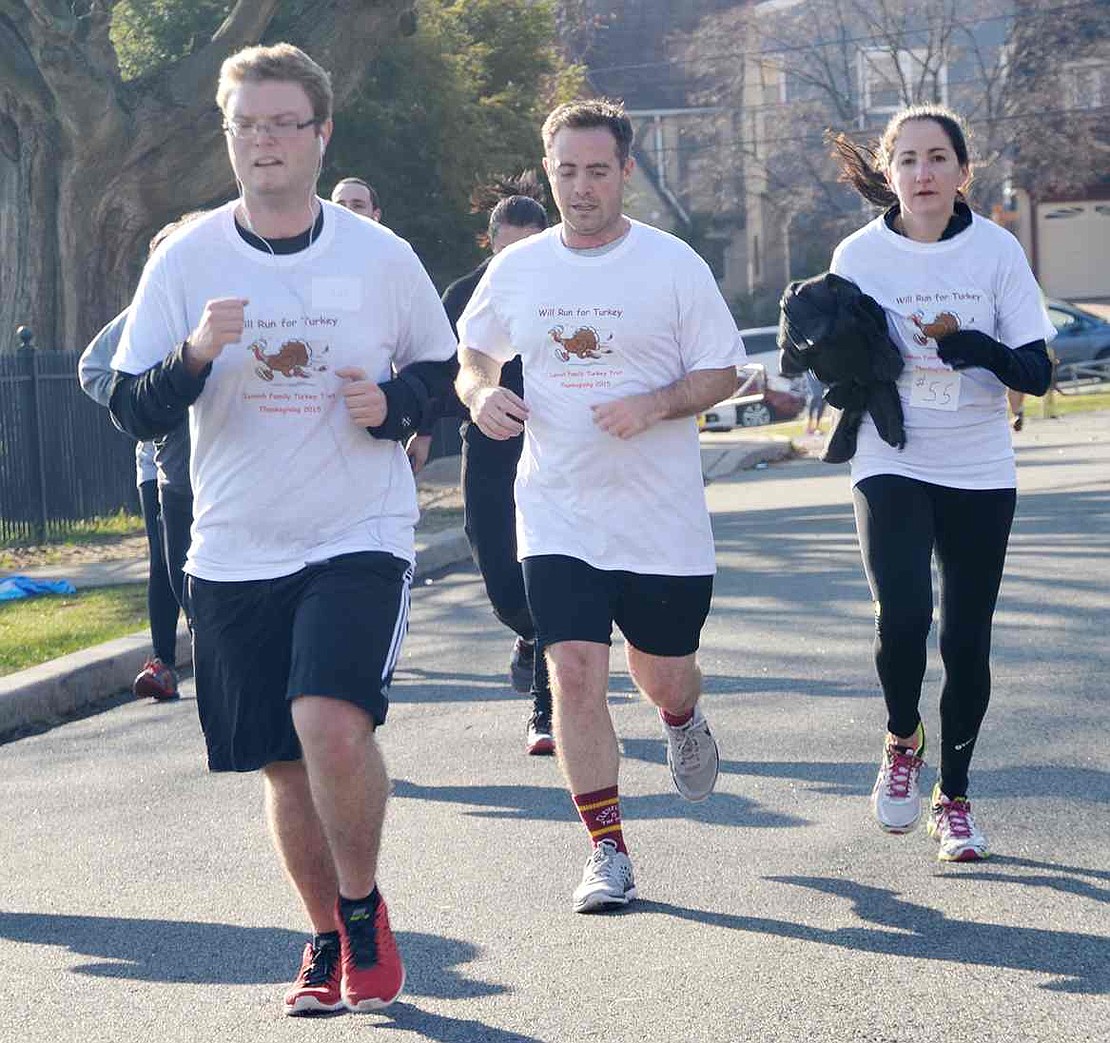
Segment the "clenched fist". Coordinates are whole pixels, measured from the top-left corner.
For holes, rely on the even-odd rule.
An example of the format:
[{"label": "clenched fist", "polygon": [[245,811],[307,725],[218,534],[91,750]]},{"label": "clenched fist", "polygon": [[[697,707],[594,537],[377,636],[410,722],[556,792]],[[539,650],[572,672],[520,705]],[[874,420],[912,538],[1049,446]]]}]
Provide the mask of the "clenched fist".
[{"label": "clenched fist", "polygon": [[349,415],[352,421],[363,427],[379,427],[385,422],[388,409],[388,404],[384,393],[377,383],[367,379],[365,371],[357,367],[346,367],[335,370],[336,375],[347,382],[340,390]]},{"label": "clenched fist", "polygon": [[472,419],[483,433],[494,440],[506,440],[522,433],[524,429],[524,422],[528,416],[528,409],[522,399],[508,389],[499,386],[480,388],[470,399],[469,406]]},{"label": "clenched fist", "polygon": [[241,341],[244,329],[244,313],[248,300],[236,297],[213,299],[206,302],[200,321],[188,337],[188,356],[201,368],[216,359],[226,345]]},{"label": "clenched fist", "polygon": [[416,434],[411,437],[406,445],[406,452],[414,474],[418,474],[426,465],[429,457],[432,439],[431,435]]},{"label": "clenched fist", "polygon": [[659,396],[653,393],[645,393],[625,397],[596,405],[592,407],[594,421],[600,429],[617,438],[626,439],[636,436],[655,424],[664,417],[664,410]]}]

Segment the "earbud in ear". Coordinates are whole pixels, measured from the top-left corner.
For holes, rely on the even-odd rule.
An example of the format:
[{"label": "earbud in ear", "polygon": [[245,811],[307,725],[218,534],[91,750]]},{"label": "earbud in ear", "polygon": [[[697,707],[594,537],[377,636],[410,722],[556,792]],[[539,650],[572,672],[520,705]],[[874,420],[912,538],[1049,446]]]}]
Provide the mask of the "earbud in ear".
[{"label": "earbud in ear", "polygon": [[325,153],[325,140],[321,137],[318,139],[319,143],[319,150],[321,158],[323,158]]}]

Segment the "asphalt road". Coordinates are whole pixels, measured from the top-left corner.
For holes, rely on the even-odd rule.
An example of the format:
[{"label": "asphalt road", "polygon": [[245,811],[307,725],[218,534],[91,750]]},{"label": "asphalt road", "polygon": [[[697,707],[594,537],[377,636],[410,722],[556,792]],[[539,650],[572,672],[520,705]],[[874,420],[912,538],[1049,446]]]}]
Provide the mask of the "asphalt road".
[{"label": "asphalt road", "polygon": [[[671,789],[657,723],[632,692],[617,642],[611,704],[625,750],[622,783],[627,830],[642,900],[621,916],[580,917],[568,905],[588,850],[553,762],[522,755],[523,703],[504,683],[510,640],[491,618],[474,571],[462,568],[415,591],[411,629],[383,739],[395,784],[380,876],[410,974],[406,997],[385,1014],[309,1021],[282,1017],[279,999],[303,944],[301,913],[265,838],[257,778],[206,775],[190,687],[179,705],[130,704],[0,747],[4,794],[0,833],[0,1038],[19,1042],[335,1040],[536,1041],[1012,1041],[1110,1040],[1110,753],[1107,688],[1110,569],[1110,414],[1031,424],[1018,440],[1022,496],[995,631],[995,695],[973,767],[971,796],[998,855],[983,866],[942,867],[924,831],[898,839],[881,834],[867,812],[884,718],[870,659],[871,609],[854,539],[846,471],[806,460],[755,471],[709,487],[722,569],[703,647],[707,710],[724,752],[719,792],[703,806],[685,805]],[[938,667],[932,655],[923,705],[927,726],[935,736]]]}]

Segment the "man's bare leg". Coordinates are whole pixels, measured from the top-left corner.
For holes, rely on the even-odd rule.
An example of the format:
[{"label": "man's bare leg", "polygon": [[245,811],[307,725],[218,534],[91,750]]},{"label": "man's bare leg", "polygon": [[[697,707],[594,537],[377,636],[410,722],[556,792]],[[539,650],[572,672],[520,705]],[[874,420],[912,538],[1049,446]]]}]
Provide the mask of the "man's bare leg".
[{"label": "man's bare leg", "polygon": [[626,649],[629,672],[639,691],[657,708],[675,716],[684,716],[693,710],[700,696],[702,677],[697,661],[696,653],[679,657],[666,657],[651,655],[628,644]]},{"label": "man's bare leg", "polygon": [[551,667],[556,751],[577,809],[594,846],[573,899],[574,911],[584,913],[599,912],[627,905],[636,895],[631,864],[624,843],[618,791],[619,750],[607,702],[609,646],[593,642],[570,641],[555,644],[547,649]]},{"label": "man's bare leg", "polygon": [[375,740],[373,721],[361,708],[341,700],[304,695],[293,701],[292,718],[304,751],[307,776],[313,802],[334,866],[339,893],[348,898],[364,898],[374,890],[379,849],[390,783],[381,752]]},{"label": "man's bare leg", "polygon": [[627,651],[629,670],[638,688],[659,710],[667,742],[667,760],[676,788],[685,799],[697,802],[707,798],[715,786],[719,769],[719,750],[698,704],[701,691],[701,674],[695,654],[678,657],[654,656],[628,645]]},{"label": "man's bare leg", "polygon": [[335,917],[339,937],[342,1000],[349,1010],[360,1012],[380,1009],[394,1001],[404,988],[405,970],[391,930],[384,900],[376,887],[377,862],[390,783],[382,755],[374,736],[374,724],[370,716],[356,705],[328,697],[302,696],[293,701],[292,717],[304,754],[309,789],[335,869],[339,897]]},{"label": "man's bare leg", "polygon": [[333,861],[321,823],[314,807],[303,761],[273,762],[262,769],[267,817],[272,838],[287,873],[302,901],[314,931],[319,934],[335,931],[335,906],[338,886]]},{"label": "man's bare leg", "polygon": [[619,769],[619,750],[607,702],[610,646],[593,642],[565,641],[547,648],[553,695],[553,719],[557,756],[572,794],[590,792],[617,785]]}]

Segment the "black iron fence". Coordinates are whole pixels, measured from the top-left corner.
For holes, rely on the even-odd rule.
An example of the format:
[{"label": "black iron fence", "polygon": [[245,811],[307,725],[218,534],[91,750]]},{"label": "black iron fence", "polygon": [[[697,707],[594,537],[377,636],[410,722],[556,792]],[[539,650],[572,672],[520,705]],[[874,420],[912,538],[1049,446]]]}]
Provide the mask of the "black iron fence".
[{"label": "black iron fence", "polygon": [[84,395],[77,381],[78,350],[45,350],[32,346],[28,331],[22,331],[22,344],[14,350],[0,351],[0,543],[32,543],[63,535],[84,520],[116,513],[121,509],[137,512],[134,441],[113,426],[106,410]]}]

